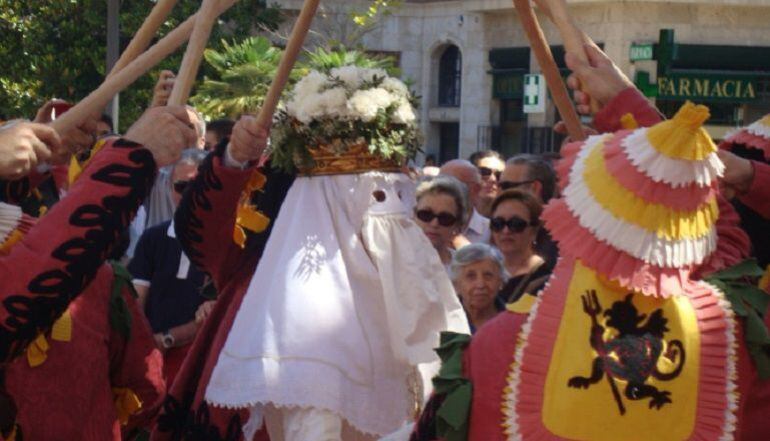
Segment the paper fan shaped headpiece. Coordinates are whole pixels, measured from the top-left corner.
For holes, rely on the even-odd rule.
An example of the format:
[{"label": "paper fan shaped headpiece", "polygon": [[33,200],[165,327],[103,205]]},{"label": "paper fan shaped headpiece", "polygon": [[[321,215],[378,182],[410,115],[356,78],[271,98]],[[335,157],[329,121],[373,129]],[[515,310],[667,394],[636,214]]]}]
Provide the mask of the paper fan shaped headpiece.
[{"label": "paper fan shaped headpiece", "polygon": [[742,145],[747,148],[761,150],[766,161],[770,161],[770,113],[761,119],[729,135],[718,147],[728,150],[732,150],[736,145]]},{"label": "paper fan shaped headpiece", "polygon": [[672,119],[651,127],[589,137],[586,141],[569,145],[563,151],[565,158],[558,168],[564,197],[549,204],[543,215],[547,227],[558,242],[562,254],[577,258],[603,276],[627,289],[658,297],[667,297],[681,291],[691,273],[715,251],[717,243],[716,222],[718,215],[716,195],[717,179],[723,172],[723,165],[716,155],[717,147],[702,126],[709,117],[708,108],[687,102]]}]

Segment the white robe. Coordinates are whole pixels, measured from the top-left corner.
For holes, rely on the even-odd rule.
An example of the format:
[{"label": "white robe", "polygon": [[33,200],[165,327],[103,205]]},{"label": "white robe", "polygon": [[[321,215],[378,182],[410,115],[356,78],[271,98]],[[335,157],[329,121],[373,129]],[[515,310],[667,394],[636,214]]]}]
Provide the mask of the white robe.
[{"label": "white robe", "polygon": [[332,411],[361,433],[383,435],[394,431],[411,418],[430,390],[430,368],[418,374],[416,365],[438,367],[438,359],[434,352],[441,331],[469,332],[466,317],[434,248],[410,217],[414,201],[414,186],[407,176],[397,173],[370,172],[362,174],[307,177],[297,177],[283,204],[257,268],[216,365],[205,394],[206,400],[216,406],[235,408],[258,408],[266,403],[279,408],[307,407]]}]

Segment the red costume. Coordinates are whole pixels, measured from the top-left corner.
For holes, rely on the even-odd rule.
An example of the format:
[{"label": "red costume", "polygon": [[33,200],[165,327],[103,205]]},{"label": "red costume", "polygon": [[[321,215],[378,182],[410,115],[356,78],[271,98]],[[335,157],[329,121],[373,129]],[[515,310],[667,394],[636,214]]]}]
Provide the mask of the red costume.
[{"label": "red costume", "polygon": [[[249,237],[244,249],[233,241],[236,209],[241,193],[254,173],[254,169],[242,170],[223,166],[221,147],[218,152],[209,156],[200,168],[198,176],[180,204],[175,216],[177,237],[191,261],[212,277],[218,292],[216,306],[200,330],[183,365],[170,389],[152,436],[154,440],[175,440],[206,434],[209,440],[242,440],[242,426],[245,422],[244,413],[210,406],[203,399],[209,379],[247,289],[270,230]],[[258,208],[271,219],[276,215],[294,178],[276,173],[270,175],[264,191],[256,194]],[[256,439],[268,439],[264,430],[257,434]]]},{"label": "red costume", "polygon": [[[158,369],[153,360],[158,358],[146,347],[142,320],[134,313],[133,338],[127,341],[112,337],[108,322],[112,274],[104,264],[108,254],[153,184],[156,166],[151,153],[137,144],[112,138],[72,188],[69,196],[60,202],[43,218],[0,257],[0,277],[3,281],[0,314],[0,360],[6,364],[5,390],[0,395],[16,399],[17,417],[23,431],[49,434],[36,439],[51,439],[50,433],[60,434],[62,439],[106,439],[117,436],[115,426],[116,416],[110,384],[132,390],[148,407],[163,385],[145,372]],[[50,346],[45,363],[35,368],[27,368],[30,359],[40,360],[31,353],[8,366],[9,362],[23,353],[34,340],[41,345],[41,335]],[[71,341],[60,345],[51,333],[55,323],[72,304],[72,310],[62,320],[72,320],[71,326],[62,325],[58,330],[71,328]],[[10,409],[2,409],[3,424],[13,421],[13,404]],[[8,436],[13,428],[5,426],[3,435]],[[133,309],[133,299],[127,299],[129,311]],[[138,363],[130,368],[124,364],[121,357],[128,363]],[[88,290],[82,300],[77,297]],[[132,360],[142,354],[142,360]],[[145,374],[137,374],[136,367]]]},{"label": "red costume", "polygon": [[[162,370],[162,356],[155,346],[151,331],[129,288],[130,280],[117,278],[109,265],[104,264],[99,270],[95,279],[70,305],[63,318],[58,321],[50,335],[36,340],[27,351],[27,356],[16,359],[6,370],[6,387],[17,408],[17,439],[44,440],[120,440],[122,428],[128,429],[144,422],[165,392]],[[122,284],[119,295],[114,297],[109,294],[117,282]],[[131,426],[125,427],[132,415]]]},{"label": "red costume", "polygon": [[[412,440],[438,439],[437,429],[442,424],[467,431],[467,439],[489,441],[515,439],[588,439],[575,433],[585,433],[587,422],[575,419],[564,424],[553,418],[554,413],[565,401],[586,399],[589,413],[608,418],[605,424],[598,429],[604,439],[636,439],[637,432],[612,432],[625,423],[616,425],[618,410],[612,402],[613,393],[621,418],[649,418],[647,425],[671,431],[689,425],[654,420],[660,416],[659,408],[668,409],[672,399],[668,392],[625,387],[625,397],[621,385],[633,383],[628,377],[622,377],[618,367],[612,367],[612,357],[593,372],[598,378],[571,377],[569,385],[551,381],[551,373],[564,371],[564,365],[574,372],[585,372],[584,363],[576,359],[553,366],[554,360],[547,353],[551,350],[569,354],[570,349],[558,344],[568,341],[584,344],[583,328],[576,329],[580,336],[573,340],[559,332],[557,346],[550,346],[557,337],[554,329],[561,331],[560,320],[568,318],[578,324],[583,314],[578,304],[574,315],[553,316],[550,323],[546,319],[559,312],[552,299],[569,290],[567,283],[582,283],[577,272],[586,268],[575,262],[575,257],[564,251],[547,289],[540,293],[541,298],[525,296],[479,330],[463,352],[462,371],[473,387],[467,426],[463,429],[461,420],[451,418],[450,412],[442,413],[442,401],[450,401],[451,395],[435,396],[412,436]],[[710,422],[704,425],[692,424],[691,436],[707,434],[707,438],[719,433],[711,429],[720,427],[739,440],[764,440],[770,438],[770,424],[766,416],[770,400],[770,383],[760,381],[756,369],[744,343],[743,328],[745,322],[738,320],[734,331],[737,350],[731,357],[735,357],[733,386],[724,386],[724,367],[714,370],[723,385],[717,388],[700,384],[698,398],[722,403],[711,407],[710,416],[698,405],[698,417]],[[603,314],[595,293],[582,296],[584,314],[594,314],[594,328],[615,332],[614,325],[620,334],[591,334],[593,354],[603,355],[596,348],[616,342],[623,332],[618,320],[611,322],[621,311],[628,311],[642,297],[637,290],[650,289],[660,294],[666,282],[654,286],[655,278],[637,279],[630,273],[613,273],[617,278],[607,284],[610,290],[617,288],[616,280],[622,280],[621,286],[638,293],[616,303],[610,308],[606,297],[601,301],[605,308]],[[698,278],[737,263],[748,255],[748,238],[737,226],[738,217],[729,204],[719,197],[719,218],[715,226],[719,239],[717,250],[694,273]],[[629,88],[617,97],[596,116],[595,123],[600,130],[621,130],[621,117],[630,113],[637,123],[647,127],[660,121],[661,116],[638,91]],[[624,271],[616,262],[621,259],[629,261],[622,253],[601,261],[601,255],[584,250],[582,256],[587,266]],[[548,227],[560,227],[561,231],[551,230],[561,249],[565,241],[574,249],[579,246],[574,243],[580,231],[573,226],[571,238],[562,221],[553,216],[545,221]],[[576,160],[575,153],[567,148],[564,161],[560,164],[561,186],[566,186]],[[625,353],[609,348],[618,363],[633,358],[635,353],[646,354],[644,348]],[[600,396],[606,407],[596,407],[596,396],[589,397],[588,392],[594,385],[605,394]],[[706,336],[708,326],[699,325],[703,338],[716,342],[725,337]],[[635,319],[649,325],[660,310]],[[544,318],[533,321],[529,315],[536,312]],[[665,194],[649,192],[652,196],[666,198]],[[544,386],[539,383],[546,372],[548,376]],[[661,384],[671,388],[670,383],[653,383],[662,390]],[[571,415],[556,412],[566,421]],[[605,242],[596,242],[595,247],[606,247]],[[662,318],[662,331],[669,332]],[[635,400],[646,400],[641,408]],[[680,374],[675,368],[669,378]],[[679,364],[685,364],[682,350]],[[737,402],[730,401],[736,399],[732,387],[737,390]],[[716,307],[712,317],[720,316]],[[666,357],[673,355],[670,345]],[[646,351],[654,351],[654,346],[648,346]],[[559,391],[557,396],[547,388]],[[651,397],[647,413],[647,397]],[[650,191],[647,187],[635,191]],[[571,215],[561,212],[563,218]],[[641,272],[655,270],[642,268]]]},{"label": "red costume", "polygon": [[109,148],[95,158],[86,174],[71,190],[72,196],[60,202],[6,255],[0,257],[0,277],[3,281],[2,304],[0,311],[0,360],[6,362],[21,354],[28,344],[42,332],[49,330],[53,323],[66,309],[70,301],[80,294],[94,277],[120,234],[128,225],[133,215],[151,187],[156,168],[152,154],[138,145],[121,140],[111,140]]}]

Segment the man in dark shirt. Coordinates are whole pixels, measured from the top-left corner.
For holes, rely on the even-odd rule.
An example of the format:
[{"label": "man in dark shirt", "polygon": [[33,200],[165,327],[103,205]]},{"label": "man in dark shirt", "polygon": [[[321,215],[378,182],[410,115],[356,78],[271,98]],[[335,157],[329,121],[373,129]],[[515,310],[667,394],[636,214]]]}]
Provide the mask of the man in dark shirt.
[{"label": "man in dark shirt", "polygon": [[[164,369],[168,384],[172,381],[186,354],[198,330],[199,325],[205,314],[199,313],[196,321],[196,312],[210,310],[210,304],[203,294],[205,275],[192,265],[182,249],[175,235],[173,221],[167,221],[146,230],[139,240],[134,256],[129,265],[135,287],[139,296],[139,301],[152,328],[157,346],[164,352]],[[185,187],[196,175],[198,166],[206,156],[206,152],[195,149],[189,149],[183,152],[182,157],[174,166],[171,176],[172,191],[174,203],[178,204]]]}]

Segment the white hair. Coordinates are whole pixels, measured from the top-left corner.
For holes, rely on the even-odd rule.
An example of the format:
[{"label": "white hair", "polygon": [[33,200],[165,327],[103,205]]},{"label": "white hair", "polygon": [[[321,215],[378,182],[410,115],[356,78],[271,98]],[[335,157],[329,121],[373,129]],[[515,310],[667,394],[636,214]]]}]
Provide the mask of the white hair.
[{"label": "white hair", "polygon": [[491,260],[496,264],[500,272],[501,279],[505,279],[504,259],[501,253],[496,247],[483,243],[473,243],[465,246],[457,250],[454,254],[450,267],[451,277],[454,282],[458,280],[464,267],[470,264],[485,260]]}]

